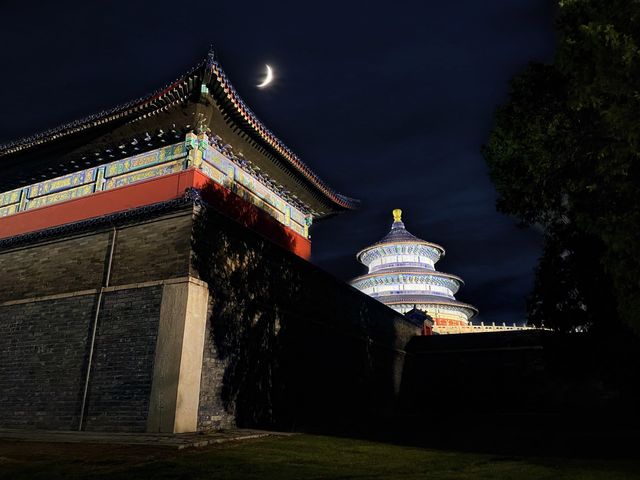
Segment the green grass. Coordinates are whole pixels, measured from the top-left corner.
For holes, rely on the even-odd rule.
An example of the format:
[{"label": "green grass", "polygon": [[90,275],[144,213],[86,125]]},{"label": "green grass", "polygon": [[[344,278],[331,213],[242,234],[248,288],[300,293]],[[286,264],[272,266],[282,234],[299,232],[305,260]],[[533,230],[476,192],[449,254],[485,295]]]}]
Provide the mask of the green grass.
[{"label": "green grass", "polygon": [[596,479],[614,480],[640,478],[640,461],[519,457],[513,457],[435,450],[340,438],[305,435],[287,437],[276,437],[180,451],[148,447],[126,447],[66,444],[0,443],[0,478],[16,480],[25,479],[70,479],[81,478],[118,480],[131,478],[154,479],[254,479],[271,478],[280,480],[295,479],[453,479],[457,480],[474,479],[550,479],[554,480],[575,479],[585,480]]}]

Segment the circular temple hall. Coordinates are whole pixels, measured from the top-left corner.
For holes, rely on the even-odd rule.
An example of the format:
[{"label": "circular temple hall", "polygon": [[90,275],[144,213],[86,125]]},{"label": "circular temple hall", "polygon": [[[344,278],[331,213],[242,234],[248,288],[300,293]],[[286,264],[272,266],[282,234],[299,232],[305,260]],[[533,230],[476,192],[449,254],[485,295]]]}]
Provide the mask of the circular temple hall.
[{"label": "circular temple hall", "polygon": [[399,208],[392,211],[394,220],[389,233],[378,242],[360,251],[357,255],[357,259],[368,268],[368,273],[352,280],[351,284],[356,288],[401,313],[407,313],[415,307],[433,318],[435,332],[440,327],[467,326],[478,311],[474,306],[456,300],[455,295],[464,283],[460,277],[450,274],[437,271],[435,265],[446,252],[440,245],[419,239],[407,231],[401,217],[402,212]]}]

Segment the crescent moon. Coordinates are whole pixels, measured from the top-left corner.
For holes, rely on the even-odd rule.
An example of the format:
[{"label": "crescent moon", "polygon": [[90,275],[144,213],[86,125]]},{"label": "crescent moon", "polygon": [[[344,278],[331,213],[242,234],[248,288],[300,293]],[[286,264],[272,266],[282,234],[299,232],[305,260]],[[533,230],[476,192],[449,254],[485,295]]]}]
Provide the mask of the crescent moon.
[{"label": "crescent moon", "polygon": [[267,73],[266,71],[266,76],[262,82],[256,86],[259,88],[263,88],[270,84],[273,79],[273,73],[271,67],[268,65],[266,65]]}]

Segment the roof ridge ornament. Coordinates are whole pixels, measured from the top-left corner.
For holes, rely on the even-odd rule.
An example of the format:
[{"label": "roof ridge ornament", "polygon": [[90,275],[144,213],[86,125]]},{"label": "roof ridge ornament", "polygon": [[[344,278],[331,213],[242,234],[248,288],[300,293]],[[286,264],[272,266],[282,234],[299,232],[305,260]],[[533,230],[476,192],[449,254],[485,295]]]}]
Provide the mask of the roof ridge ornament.
[{"label": "roof ridge ornament", "polygon": [[402,221],[402,210],[400,209],[394,209],[392,212],[394,220],[394,221],[391,227],[391,230],[400,230],[398,229],[404,230],[405,228],[404,224]]}]

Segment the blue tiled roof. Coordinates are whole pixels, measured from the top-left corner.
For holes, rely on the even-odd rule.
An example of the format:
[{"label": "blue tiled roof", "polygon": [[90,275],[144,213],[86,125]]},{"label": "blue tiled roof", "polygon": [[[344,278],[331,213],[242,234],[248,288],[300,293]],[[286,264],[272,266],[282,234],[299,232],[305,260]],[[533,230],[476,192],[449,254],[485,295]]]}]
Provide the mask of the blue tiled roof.
[{"label": "blue tiled roof", "polygon": [[379,241],[375,243],[375,245],[382,244],[400,242],[424,242],[424,240],[418,238],[413,235],[406,230],[403,222],[399,221],[394,221],[391,228],[390,232],[384,237]]}]

